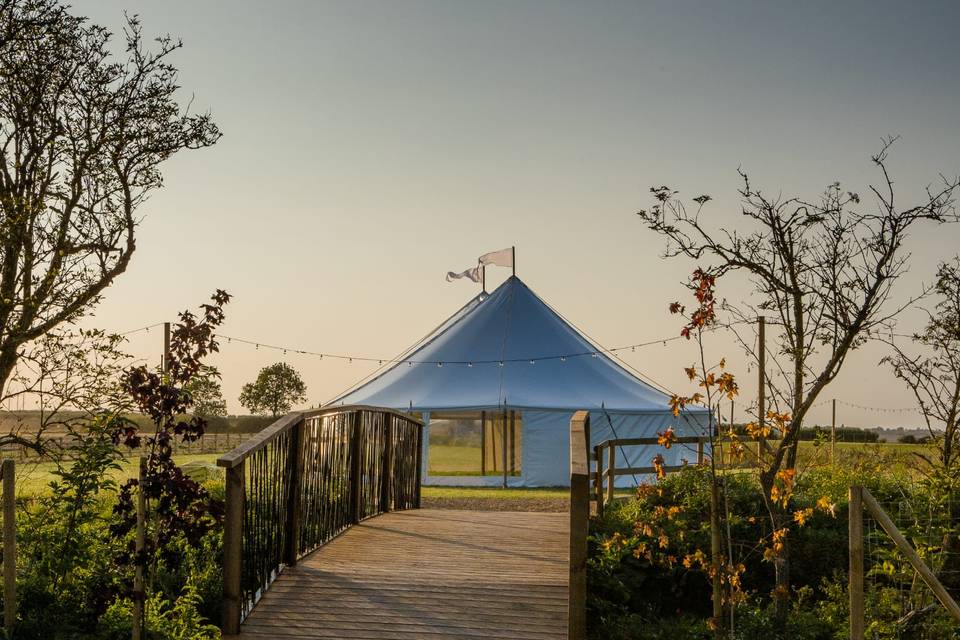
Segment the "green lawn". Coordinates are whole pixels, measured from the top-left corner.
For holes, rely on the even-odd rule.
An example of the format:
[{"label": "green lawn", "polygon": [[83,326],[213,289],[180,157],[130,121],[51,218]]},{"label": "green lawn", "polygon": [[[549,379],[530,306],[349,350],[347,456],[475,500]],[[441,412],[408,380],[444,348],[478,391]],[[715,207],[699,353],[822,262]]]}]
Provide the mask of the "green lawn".
[{"label": "green lawn", "polygon": [[[55,464],[49,462],[39,463],[28,460],[18,460],[16,468],[17,490],[18,495],[25,496],[36,495],[45,491],[51,481],[55,479],[53,472],[56,468]],[[121,469],[110,474],[118,483],[125,480],[136,476],[138,471],[138,458],[125,458]],[[214,464],[219,454],[211,454],[191,454],[175,455],[174,459],[177,464],[182,465],[192,462],[206,462]]]},{"label": "green lawn", "polygon": [[[481,475],[481,450],[479,446],[446,445],[430,444],[429,449],[429,471],[430,475],[463,476]],[[486,476],[503,476],[502,471],[495,471],[488,468]],[[519,471],[509,475],[520,476]],[[489,467],[493,466],[492,461]]]}]

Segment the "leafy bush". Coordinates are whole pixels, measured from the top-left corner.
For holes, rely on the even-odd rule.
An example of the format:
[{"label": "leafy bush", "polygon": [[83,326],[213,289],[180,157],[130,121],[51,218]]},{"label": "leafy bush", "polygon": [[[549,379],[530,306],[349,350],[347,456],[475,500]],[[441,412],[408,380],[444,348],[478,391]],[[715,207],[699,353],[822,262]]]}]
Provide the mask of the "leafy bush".
[{"label": "leafy bush", "polygon": [[[665,478],[656,485],[641,486],[634,499],[612,504],[592,525],[588,566],[588,610],[592,637],[628,640],[691,639],[710,638],[711,582],[702,550],[710,548],[709,514],[710,479],[708,470],[692,466]],[[803,525],[790,529],[792,604],[784,636],[801,640],[845,639],[848,629],[846,580],[848,488],[852,485],[865,485],[882,504],[912,496],[914,506],[924,513],[937,508],[933,496],[942,494],[942,487],[909,484],[907,479],[877,472],[879,462],[866,460],[851,468],[810,470],[797,482],[792,501],[800,511],[826,498],[834,513],[814,509]],[[764,560],[763,545],[757,543],[770,532],[756,478],[749,474],[729,474],[720,501],[728,517],[735,562],[744,564],[741,579],[743,596],[735,608],[736,639],[778,637],[770,595],[775,583],[771,564]],[[887,639],[905,637],[890,598],[903,597],[897,589],[878,581],[868,581],[869,637]],[[933,611],[919,623],[928,637],[953,637],[953,625],[942,611]]]}]

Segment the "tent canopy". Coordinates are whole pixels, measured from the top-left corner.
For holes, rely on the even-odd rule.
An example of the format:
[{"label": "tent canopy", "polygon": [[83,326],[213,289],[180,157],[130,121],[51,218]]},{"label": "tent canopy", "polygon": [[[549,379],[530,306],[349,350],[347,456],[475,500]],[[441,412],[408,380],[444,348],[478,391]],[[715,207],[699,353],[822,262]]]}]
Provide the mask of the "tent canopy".
[{"label": "tent canopy", "polygon": [[407,353],[400,362],[394,364],[367,383],[337,398],[330,404],[365,404],[418,411],[453,409],[467,410],[503,407],[566,411],[583,409],[635,414],[668,412],[668,397],[633,375],[572,327],[514,275],[491,293],[477,296]]}]

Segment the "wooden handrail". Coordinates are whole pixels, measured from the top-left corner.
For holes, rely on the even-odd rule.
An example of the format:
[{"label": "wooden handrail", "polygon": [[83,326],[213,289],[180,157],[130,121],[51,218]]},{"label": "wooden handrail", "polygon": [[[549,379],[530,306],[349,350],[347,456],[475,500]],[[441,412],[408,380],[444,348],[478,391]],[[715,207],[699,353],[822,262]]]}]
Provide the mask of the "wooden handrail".
[{"label": "wooden handrail", "polygon": [[340,406],[321,408],[312,410],[291,412],[279,418],[274,422],[234,449],[220,456],[217,460],[217,465],[226,468],[234,467],[245,459],[256,450],[261,448],[281,434],[289,430],[302,420],[316,417],[350,413],[357,411],[373,411],[395,415],[423,426],[422,421],[408,414],[392,409],[376,407],[365,405],[340,405]]},{"label": "wooden handrail", "polygon": [[589,411],[577,411],[570,422],[570,496],[569,527],[570,534],[568,598],[568,640],[584,640],[586,636],[586,568],[588,548],[587,541],[589,527],[591,482],[590,463],[590,426]]}]

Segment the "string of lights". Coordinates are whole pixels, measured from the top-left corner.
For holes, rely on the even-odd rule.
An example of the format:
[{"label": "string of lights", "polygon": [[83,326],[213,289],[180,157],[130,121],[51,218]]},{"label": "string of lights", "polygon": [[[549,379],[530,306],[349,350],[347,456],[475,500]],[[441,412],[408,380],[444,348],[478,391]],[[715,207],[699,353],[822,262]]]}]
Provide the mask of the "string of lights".
[{"label": "string of lights", "polygon": [[149,332],[150,329],[158,327],[163,325],[163,322],[158,322],[153,324],[124,332],[115,335],[126,336],[141,332]]},{"label": "string of lights", "polygon": [[838,399],[836,403],[852,408],[854,408],[866,411],[882,413],[920,413],[919,409],[915,407],[892,408],[874,407],[866,406]]},{"label": "string of lights", "polygon": [[634,351],[639,348],[660,344],[665,345],[670,342],[683,338],[679,335],[607,349],[601,349],[571,353],[542,355],[520,358],[489,359],[445,361],[435,360],[383,358],[312,351],[295,347],[276,345],[254,340],[222,334],[217,334],[218,339],[225,339],[228,344],[235,342],[269,350],[280,351],[286,354],[295,354],[352,362],[363,362],[384,364],[430,365],[441,367],[447,365],[472,367],[482,365],[495,365],[502,366],[512,363],[527,363],[531,365],[544,361],[559,361],[564,362],[568,359],[583,357],[598,357],[605,352],[615,352]]},{"label": "string of lights", "polygon": [[[685,339],[678,335],[616,347],[562,354],[554,354],[520,358],[490,359],[447,361],[398,358],[387,358],[312,351],[295,347],[278,345],[250,339],[222,334],[217,334],[218,338],[226,340],[228,344],[238,343],[288,354],[294,354],[350,362],[376,363],[381,366],[386,364],[429,365],[440,367],[447,366],[463,366],[470,367],[486,365],[506,366],[506,364],[525,363],[532,365],[542,361],[565,361],[572,358],[587,357],[597,358],[602,354],[609,354],[625,365],[630,366],[619,354],[659,344],[664,346],[673,341]],[[883,413],[919,413],[916,407],[889,408],[868,406],[837,399],[838,404],[864,411]],[[164,324],[162,321],[118,334],[124,336],[149,331]],[[736,321],[731,323],[718,324],[713,330],[728,329],[733,325],[746,323],[748,321]],[[825,400],[814,404],[811,409],[829,405],[833,400]]]}]

